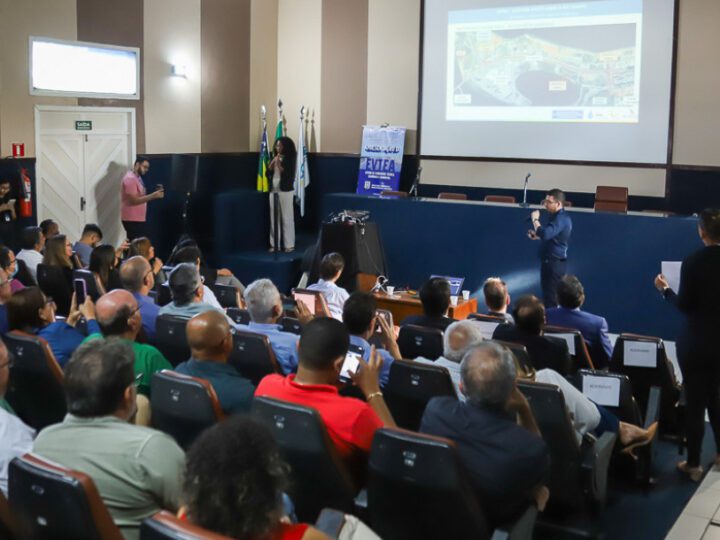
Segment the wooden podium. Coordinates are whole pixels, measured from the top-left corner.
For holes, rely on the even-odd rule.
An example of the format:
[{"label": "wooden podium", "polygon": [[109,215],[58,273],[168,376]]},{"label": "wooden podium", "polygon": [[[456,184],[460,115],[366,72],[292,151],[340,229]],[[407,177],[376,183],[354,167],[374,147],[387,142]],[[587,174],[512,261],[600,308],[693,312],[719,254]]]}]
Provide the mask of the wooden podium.
[{"label": "wooden podium", "polygon": [[[393,321],[395,325],[400,325],[404,319],[410,316],[423,314],[422,305],[418,295],[410,295],[405,292],[397,292],[391,296],[384,292],[376,292],[374,295],[376,299],[378,309],[384,309],[390,311],[393,316]],[[457,306],[450,306],[448,313],[448,317],[458,320],[466,319],[469,314],[477,312],[477,300],[473,298],[466,301],[459,297]]]}]

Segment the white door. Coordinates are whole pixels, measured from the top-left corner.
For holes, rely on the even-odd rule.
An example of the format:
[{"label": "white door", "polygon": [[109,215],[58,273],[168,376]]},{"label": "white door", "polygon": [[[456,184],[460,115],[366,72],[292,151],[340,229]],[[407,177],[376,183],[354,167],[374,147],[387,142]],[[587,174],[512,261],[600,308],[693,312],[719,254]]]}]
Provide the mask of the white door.
[{"label": "white door", "polygon": [[80,238],[83,226],[87,223],[97,223],[104,232],[104,242],[116,245],[125,236],[120,221],[120,181],[133,162],[135,153],[135,120],[134,109],[116,108],[35,106],[37,160],[36,169],[38,196],[38,221],[50,218],[58,222],[61,232],[67,234],[73,242]]}]

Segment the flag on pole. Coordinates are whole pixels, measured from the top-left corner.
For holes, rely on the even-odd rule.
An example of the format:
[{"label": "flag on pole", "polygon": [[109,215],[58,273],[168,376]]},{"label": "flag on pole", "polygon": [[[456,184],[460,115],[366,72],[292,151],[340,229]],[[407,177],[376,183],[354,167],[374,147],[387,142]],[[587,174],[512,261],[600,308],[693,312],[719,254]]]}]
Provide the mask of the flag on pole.
[{"label": "flag on pole", "polygon": [[[282,100],[278,100],[278,119],[275,136],[274,143],[279,139],[284,136],[283,115]],[[274,153],[274,147],[273,150]]]},{"label": "flag on pole", "polygon": [[301,216],[304,216],[305,204],[305,190],[309,185],[310,181],[307,163],[307,147],[305,143],[304,124],[304,115],[305,109],[303,105],[300,112],[300,127],[297,145],[297,153],[295,177],[295,194],[299,203]]},{"label": "flag on pole", "polygon": [[261,108],[262,120],[263,129],[261,139],[259,158],[257,174],[257,191],[264,192],[269,192],[269,185],[266,173],[270,161],[269,156],[267,133],[266,110],[264,104]]}]

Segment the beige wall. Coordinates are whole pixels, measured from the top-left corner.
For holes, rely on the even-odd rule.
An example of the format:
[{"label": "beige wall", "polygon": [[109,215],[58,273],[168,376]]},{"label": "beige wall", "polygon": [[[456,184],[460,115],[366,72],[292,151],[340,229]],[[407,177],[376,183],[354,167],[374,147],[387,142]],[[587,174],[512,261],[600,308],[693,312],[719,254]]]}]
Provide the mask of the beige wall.
[{"label": "beige wall", "polygon": [[368,24],[367,107],[367,124],[387,123],[407,127],[405,152],[415,154],[417,132],[418,80],[419,67],[420,4],[417,0],[369,0]]},{"label": "beige wall", "polygon": [[[146,140],[146,152],[151,154],[158,153],[195,153],[201,151],[201,11],[200,0],[144,0],[144,36],[145,50],[144,73]],[[187,78],[171,76],[171,66],[174,62],[187,65],[188,74]]]},{"label": "beige wall", "polygon": [[251,4],[250,61],[250,99],[249,122],[249,150],[254,151],[259,149],[259,143],[262,131],[260,109],[263,104],[267,107],[268,130],[270,140],[275,127],[276,115],[276,105],[278,98],[278,26],[267,21],[278,21],[278,0],[252,0]]},{"label": "beige wall", "polygon": [[77,36],[76,0],[0,0],[0,156],[11,155],[11,145],[16,142],[25,144],[25,154],[30,157],[35,155],[34,108],[35,104],[70,105],[77,105],[77,99],[42,97],[30,96],[28,71],[29,45],[28,39],[30,35],[75,40]]},{"label": "beige wall", "polygon": [[[295,140],[298,140],[300,107],[304,106],[310,110],[310,115],[314,113],[317,151],[322,151],[320,127],[321,92],[322,0],[279,0],[278,25],[278,36],[277,93],[284,105],[284,115],[287,121],[287,134]],[[273,134],[276,122],[276,107],[270,106],[268,112],[268,129]]]}]

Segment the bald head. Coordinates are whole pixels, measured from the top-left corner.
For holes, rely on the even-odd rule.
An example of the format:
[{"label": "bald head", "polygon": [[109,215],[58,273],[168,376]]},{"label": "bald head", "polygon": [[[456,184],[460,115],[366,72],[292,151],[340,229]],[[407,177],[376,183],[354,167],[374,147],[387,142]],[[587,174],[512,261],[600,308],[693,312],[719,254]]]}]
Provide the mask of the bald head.
[{"label": "bald head", "polygon": [[149,262],[143,257],[138,255],[130,258],[124,262],[120,269],[120,277],[123,287],[129,291],[135,293],[141,293],[144,287],[152,288],[152,284],[148,282],[152,279],[152,269]]},{"label": "bald head", "polygon": [[198,360],[226,361],[232,348],[232,342],[229,324],[225,315],[218,311],[210,310],[192,317],[188,322],[186,328],[187,340],[191,350],[192,357]]},{"label": "bald head", "polygon": [[125,290],[117,289],[107,293],[98,299],[95,309],[96,313],[96,318],[104,336],[119,336],[134,340],[141,326],[141,319],[139,314],[137,302],[131,293]]}]

